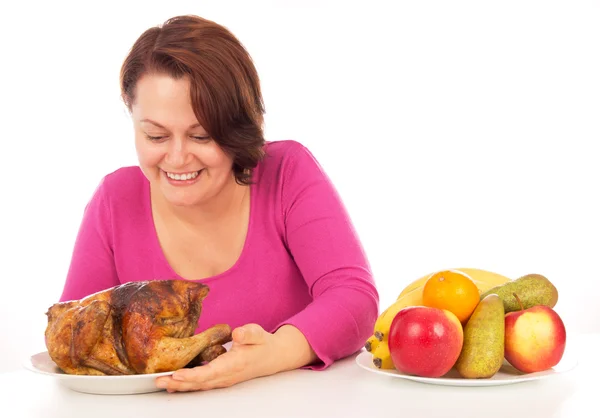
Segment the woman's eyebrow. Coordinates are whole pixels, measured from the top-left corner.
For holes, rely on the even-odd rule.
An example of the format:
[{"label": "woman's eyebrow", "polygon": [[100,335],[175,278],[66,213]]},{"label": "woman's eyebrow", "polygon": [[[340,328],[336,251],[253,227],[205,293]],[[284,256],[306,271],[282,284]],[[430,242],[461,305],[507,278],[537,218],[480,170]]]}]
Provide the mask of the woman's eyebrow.
[{"label": "woman's eyebrow", "polygon": [[[165,129],[166,129],[165,127],[158,123],[150,119],[145,118],[140,120],[141,123],[150,123],[160,128]],[[197,127],[201,127],[201,125],[200,123],[196,123],[192,125],[187,129],[192,129]]]},{"label": "woman's eyebrow", "polygon": [[152,120],[146,118],[139,121],[142,123],[150,123],[160,128],[166,129],[165,127],[160,124]]}]

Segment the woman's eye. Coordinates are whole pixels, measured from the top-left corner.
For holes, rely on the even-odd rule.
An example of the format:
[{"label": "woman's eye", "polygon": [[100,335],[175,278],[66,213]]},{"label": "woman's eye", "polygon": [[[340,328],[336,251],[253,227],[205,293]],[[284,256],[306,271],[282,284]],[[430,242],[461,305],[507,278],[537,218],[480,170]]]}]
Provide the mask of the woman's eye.
[{"label": "woman's eye", "polygon": [[[155,136],[147,134],[146,135],[147,139],[154,142],[163,140],[168,137],[165,135],[161,135]],[[206,135],[200,136],[193,135],[195,136],[191,136],[191,138],[197,141],[205,141],[210,140],[210,136]]]}]

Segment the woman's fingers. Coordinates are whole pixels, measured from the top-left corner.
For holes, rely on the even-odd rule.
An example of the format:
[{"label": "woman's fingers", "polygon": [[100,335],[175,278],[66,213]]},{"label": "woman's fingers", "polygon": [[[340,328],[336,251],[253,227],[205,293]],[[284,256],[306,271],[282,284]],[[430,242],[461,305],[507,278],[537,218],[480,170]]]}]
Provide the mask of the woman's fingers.
[{"label": "woman's fingers", "polygon": [[256,324],[248,324],[233,330],[232,335],[233,344],[230,350],[204,365],[193,368],[181,369],[174,372],[172,376],[162,377],[156,380],[157,387],[164,388],[168,391],[185,391],[204,390],[227,387],[251,378],[271,373],[271,369],[264,360],[268,353],[272,352],[273,336],[265,331],[262,327]]},{"label": "woman's fingers", "polygon": [[266,340],[269,335],[260,325],[254,324],[248,324],[237,328],[233,330],[232,335],[232,339],[234,343],[241,344],[263,344]]},{"label": "woman's fingers", "polygon": [[169,391],[182,391],[205,390],[216,388],[228,387],[239,381],[243,380],[244,368],[239,365],[243,363],[243,354],[228,352],[218,357],[208,364],[189,369],[181,369],[174,372],[172,376],[167,376],[157,379],[157,387],[163,388]]}]

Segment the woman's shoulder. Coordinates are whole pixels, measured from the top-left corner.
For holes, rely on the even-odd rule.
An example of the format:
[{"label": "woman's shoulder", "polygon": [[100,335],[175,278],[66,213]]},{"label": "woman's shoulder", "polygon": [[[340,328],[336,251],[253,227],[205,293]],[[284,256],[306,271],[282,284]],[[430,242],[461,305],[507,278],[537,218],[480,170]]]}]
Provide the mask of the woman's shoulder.
[{"label": "woman's shoulder", "polygon": [[125,166],[108,173],[102,177],[97,188],[96,192],[101,194],[107,200],[112,203],[118,202],[121,205],[128,202],[132,204],[139,204],[139,199],[145,195],[148,183],[146,178],[139,166]]},{"label": "woman's shoulder", "polygon": [[280,160],[286,158],[292,157],[299,152],[303,152],[308,151],[307,147],[298,141],[290,139],[281,140],[267,141],[265,145],[265,154],[270,158],[279,159]]},{"label": "woman's shoulder", "polygon": [[[286,207],[293,204],[299,193],[324,182],[328,183],[329,179],[325,171],[313,153],[306,145],[294,140],[280,140],[268,142],[265,147],[265,155],[259,166],[254,178],[265,196],[269,196],[269,201],[277,201]],[[274,195],[280,199],[271,199]]]},{"label": "woman's shoulder", "polygon": [[140,167],[138,166],[124,166],[106,174],[104,177],[107,181],[114,183],[123,183],[133,185],[133,184],[142,185],[147,180]]},{"label": "woman's shoulder", "polygon": [[316,163],[314,156],[307,146],[295,140],[288,139],[284,140],[270,141],[265,144],[265,155],[260,164],[263,172],[276,172],[281,175],[285,174],[286,169],[291,166],[300,165],[307,163]]}]

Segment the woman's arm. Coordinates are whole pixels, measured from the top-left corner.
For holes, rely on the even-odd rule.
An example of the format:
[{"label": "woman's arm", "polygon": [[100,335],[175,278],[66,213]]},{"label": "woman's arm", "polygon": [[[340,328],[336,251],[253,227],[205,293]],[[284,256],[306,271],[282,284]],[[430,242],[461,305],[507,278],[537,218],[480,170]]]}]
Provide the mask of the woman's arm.
[{"label": "woman's arm", "polygon": [[277,339],[277,352],[279,365],[277,368],[277,372],[296,369],[314,363],[318,359],[316,354],[301,331],[291,325],[282,325],[274,334]]},{"label": "woman's arm", "polygon": [[66,279],[60,301],[79,299],[96,292],[119,284],[113,254],[113,247],[111,217],[106,187],[107,187],[105,178],[96,189],[85,208],[74,246]]},{"label": "woman's arm", "polygon": [[324,369],[338,359],[345,357],[359,350],[371,334],[378,314],[379,297],[367,258],[359,238],[340,196],[327,175],[308,149],[297,143],[284,163],[282,206],[286,244],[305,280],[313,300],[306,308],[279,325],[293,325],[301,332],[318,357],[318,361],[310,363],[311,369]]}]

